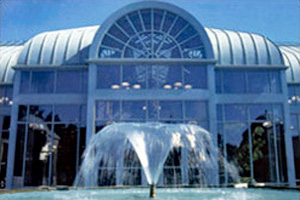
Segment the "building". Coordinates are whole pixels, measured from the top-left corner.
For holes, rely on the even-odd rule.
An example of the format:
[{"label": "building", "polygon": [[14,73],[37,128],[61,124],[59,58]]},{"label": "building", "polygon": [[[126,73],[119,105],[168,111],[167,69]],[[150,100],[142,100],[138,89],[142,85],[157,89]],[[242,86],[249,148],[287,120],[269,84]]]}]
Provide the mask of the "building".
[{"label": "building", "polygon": [[[300,146],[299,141],[300,125],[300,46],[278,46],[269,39],[258,34],[206,28],[195,18],[186,11],[173,5],[161,2],[141,2],[128,5],[113,14],[100,26],[96,26],[40,33],[22,45],[4,45],[0,47],[1,108],[0,112],[1,154],[1,177],[2,185],[10,188],[45,185],[71,185],[79,168],[81,155],[90,137],[108,124],[115,122],[136,122],[159,121],[167,123],[187,123],[198,124],[211,132],[214,141],[219,147],[221,157],[238,166],[240,181],[253,184],[260,183],[294,186],[300,180]],[[183,172],[180,167],[184,164],[178,158],[177,162],[166,162],[162,184],[194,184],[195,178],[183,180],[183,176],[194,177],[193,171]],[[220,158],[218,174],[218,184],[228,184],[234,182],[228,174],[229,169]],[[115,180],[112,176],[110,184],[127,184],[126,180]],[[134,184],[144,184],[140,177]],[[178,150],[173,152],[180,158],[181,151]]]}]

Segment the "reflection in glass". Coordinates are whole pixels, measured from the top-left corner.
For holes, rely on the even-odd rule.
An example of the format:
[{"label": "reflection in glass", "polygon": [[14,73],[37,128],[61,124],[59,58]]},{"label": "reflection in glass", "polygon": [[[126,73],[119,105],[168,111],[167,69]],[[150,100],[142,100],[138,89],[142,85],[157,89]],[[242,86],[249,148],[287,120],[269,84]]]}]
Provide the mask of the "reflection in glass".
[{"label": "reflection in glass", "polygon": [[79,114],[80,114],[79,110],[79,106],[77,105],[56,105],[55,108],[55,112],[54,121],[61,122],[65,122],[72,121],[79,122]]},{"label": "reflection in glass", "polygon": [[182,119],[183,115],[182,114],[182,102],[180,101],[160,101],[160,118],[163,119]]},{"label": "reflection in glass", "polygon": [[[224,129],[226,140],[226,146],[228,166],[228,176],[229,174],[228,181],[229,183],[236,182],[236,177],[232,177],[229,175],[233,174],[233,175],[237,174],[240,178],[240,182],[244,182],[248,183],[251,181],[250,172],[250,156],[249,141],[248,128],[247,124],[243,123],[235,123],[229,124],[229,123],[224,125]],[[236,170],[232,167],[237,167],[237,172],[229,170]]]},{"label": "reflection in glass", "polygon": [[96,119],[103,120],[111,120],[118,121],[120,118],[120,102],[118,101],[97,101],[96,107],[97,105]]},{"label": "reflection in glass", "polygon": [[144,66],[140,66],[139,65],[135,66],[124,66],[123,69],[123,82],[127,82],[131,84],[129,85],[133,85],[137,84],[141,85],[141,88],[144,89],[146,88],[148,72],[147,71],[148,68]]},{"label": "reflection in glass", "polygon": [[[166,65],[142,65],[128,65],[120,66],[116,65],[112,66],[98,66],[98,77],[97,88],[104,89],[104,88],[111,89],[176,89],[174,90],[183,89],[197,89],[201,88],[203,89],[207,88],[207,74],[205,66],[188,66]],[[122,74],[122,77],[119,75]]]},{"label": "reflection in glass", "polygon": [[19,124],[17,125],[16,142],[15,156],[14,163],[14,175],[15,179],[14,186],[20,186],[23,184],[22,175],[23,161],[24,147],[26,126],[23,124]]},{"label": "reflection in glass", "polygon": [[[246,91],[245,72],[239,71],[225,71],[224,69],[223,74],[223,89],[224,93],[245,93]],[[250,80],[252,81],[251,78]]]},{"label": "reflection in glass", "polygon": [[133,119],[140,121],[140,120],[144,121],[146,118],[146,112],[145,108],[146,104],[146,101],[123,101],[122,108],[123,110],[122,115],[122,119],[125,120],[135,120]]},{"label": "reflection in glass", "polygon": [[266,120],[267,116],[268,116],[272,115],[273,111],[272,113],[272,105],[256,104],[258,105],[251,105],[249,106],[250,118],[252,120]]},{"label": "reflection in glass", "polygon": [[265,127],[263,126],[263,122],[253,122],[251,125],[252,150],[253,161],[254,179],[255,182],[276,182],[276,164],[275,159],[274,138],[274,134],[273,127]]},{"label": "reflection in glass", "polygon": [[21,74],[21,80],[20,89],[20,93],[29,93],[30,83],[30,71],[22,71]]},{"label": "reflection in glass", "polygon": [[33,71],[32,74],[32,78],[30,88],[30,93],[53,93],[54,91],[54,72],[50,72],[42,71],[44,72]]},{"label": "reflection in glass", "polygon": [[51,125],[35,123],[30,123],[28,126],[28,130],[27,143],[25,161],[25,175],[24,186],[32,186],[47,185],[48,181],[49,160],[49,156],[51,152]]},{"label": "reflection in glass", "polygon": [[76,93],[80,92],[81,80],[81,71],[57,71],[57,82],[56,89],[57,93]]},{"label": "reflection in glass", "polygon": [[259,71],[261,72],[248,72],[249,88],[249,92],[252,93],[268,93],[270,92],[269,77],[268,72],[264,71]]},{"label": "reflection in glass", "polygon": [[53,110],[52,106],[48,105],[31,105],[29,108],[29,114],[28,119],[29,121],[40,122],[47,122],[52,121]]},{"label": "reflection in glass", "polygon": [[27,106],[24,105],[20,105],[18,109],[18,121],[26,121],[27,120],[26,116],[27,118]]},{"label": "reflection in glass", "polygon": [[184,84],[187,85],[191,85],[193,89],[194,88],[200,88],[202,89],[207,88],[207,75],[206,66],[184,66],[183,68],[184,80]]},{"label": "reflection in glass", "polygon": [[61,124],[54,126],[54,139],[53,144],[52,161],[53,165],[52,172],[52,185],[72,185],[76,175],[76,171],[77,139],[78,130],[76,124]]},{"label": "reflection in glass", "polygon": [[206,102],[196,101],[185,101],[185,116],[187,119],[191,119],[206,120],[208,119],[208,112]]},{"label": "reflection in glass", "polygon": [[104,88],[108,89],[112,87],[111,86],[116,84],[119,85],[120,85],[120,66],[102,66],[97,68],[98,71],[96,72],[98,73],[97,80],[97,88]]},{"label": "reflection in glass", "polygon": [[235,105],[231,104],[229,105],[224,105],[225,117],[226,121],[243,121],[247,120],[247,107],[244,105]]}]

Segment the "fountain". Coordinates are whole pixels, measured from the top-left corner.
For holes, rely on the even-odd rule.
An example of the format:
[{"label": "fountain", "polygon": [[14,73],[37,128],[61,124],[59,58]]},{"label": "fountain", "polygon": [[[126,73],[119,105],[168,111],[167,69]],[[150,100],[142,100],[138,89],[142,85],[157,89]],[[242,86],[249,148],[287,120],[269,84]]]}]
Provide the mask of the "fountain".
[{"label": "fountain", "polygon": [[202,183],[207,185],[215,183],[217,164],[218,153],[212,141],[210,133],[204,129],[196,125],[180,124],[146,123],[118,123],[107,126],[92,137],[90,142],[85,151],[84,157],[79,174],[78,174],[75,182],[75,186],[80,187],[97,187],[99,179],[99,166],[105,167],[106,169],[113,168],[120,163],[124,162],[128,156],[124,154],[125,150],[132,147],[138,158],[146,177],[147,182],[150,186],[150,197],[155,197],[156,193],[156,186],[163,170],[164,164],[171,150],[179,147],[185,150],[188,156],[187,164],[198,168],[204,176]]},{"label": "fountain", "polygon": [[[80,171],[77,175],[74,185],[76,187],[72,190],[62,191],[58,190],[50,191],[45,191],[21,192],[10,194],[0,194],[0,199],[15,200],[66,200],[133,199],[144,199],[148,191],[144,188],[129,188],[131,189],[116,188],[93,189],[85,190],[80,187],[98,187],[100,182],[118,180],[114,185],[122,184],[122,175],[125,180],[132,178],[135,174],[122,172],[122,166],[130,164],[134,167],[142,168],[145,178],[150,186],[150,198],[156,197],[156,187],[162,174],[165,162],[168,162],[172,149],[181,148],[181,159],[186,159],[181,165],[182,174],[187,174],[188,169],[195,168],[200,172],[201,176],[200,186],[205,185],[213,185],[218,184],[216,180],[218,176],[218,161],[219,153],[214,145],[209,132],[196,125],[178,124],[148,123],[117,123],[105,127],[91,138],[90,142],[86,149]],[[248,200],[261,199],[272,200],[298,199],[300,192],[289,190],[291,191],[261,189],[227,188],[163,188],[158,188],[159,196],[160,199],[189,200],[207,199],[214,200]],[[231,178],[238,182],[237,169],[228,163],[225,163],[230,171],[228,172]],[[187,177],[182,177],[184,183],[188,184]],[[191,175],[190,180],[197,179],[197,176]]]}]

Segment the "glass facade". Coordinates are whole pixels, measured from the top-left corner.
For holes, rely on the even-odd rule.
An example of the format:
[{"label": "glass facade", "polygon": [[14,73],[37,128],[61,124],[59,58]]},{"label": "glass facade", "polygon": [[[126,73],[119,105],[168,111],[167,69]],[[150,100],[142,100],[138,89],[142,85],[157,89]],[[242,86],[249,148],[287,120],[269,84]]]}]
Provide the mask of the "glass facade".
[{"label": "glass facade", "polygon": [[216,93],[230,93],[234,94],[234,93],[238,94],[249,93],[253,94],[268,93],[281,93],[282,91],[281,87],[280,74],[280,70],[245,70],[247,69],[239,70],[233,70],[225,69],[221,70],[217,69],[216,72]]},{"label": "glass facade", "polygon": [[255,183],[260,182],[275,183],[280,182],[282,183],[287,181],[287,170],[285,149],[284,136],[284,119],[281,105],[279,104],[226,104],[222,105],[218,105],[218,145],[220,149],[220,154],[229,162],[228,166],[221,165],[220,173],[220,182],[226,184],[238,181],[229,176],[229,173],[231,169],[231,165],[238,166],[238,173],[240,178],[238,182],[247,183]]},{"label": "glass facade", "polygon": [[99,58],[146,58],[150,59],[157,58],[180,58],[197,59],[206,57],[202,40],[197,30],[187,21],[180,16],[172,12],[160,9],[143,9],[128,13],[124,16],[120,17],[117,21],[113,23],[104,36],[99,51]]},{"label": "glass facade", "polygon": [[[290,118],[291,124],[289,128],[291,132],[292,138],[293,148],[294,152],[300,152],[300,85],[298,84],[294,84],[292,85],[288,85],[288,103],[290,106]],[[295,170],[297,182],[297,184],[300,184],[300,154],[298,153],[294,153]]]},{"label": "glass facade", "polygon": [[185,65],[181,66],[155,65],[111,65],[109,66],[98,66],[97,73],[97,88],[100,89],[176,89],[207,89],[207,73],[206,66],[201,66]]},{"label": "glass facade", "polygon": [[8,152],[9,138],[10,129],[11,115],[11,107],[13,104],[13,89],[12,85],[0,85],[0,188],[4,188],[5,186],[6,179],[7,161]]},{"label": "glass facade", "polygon": [[57,71],[52,70],[42,71],[33,70],[31,71],[22,71],[21,76],[21,80],[20,93],[26,94],[30,93],[31,94],[38,94],[59,93],[87,93],[87,71],[77,70],[55,70]]},{"label": "glass facade", "polygon": [[[254,37],[244,34],[235,34],[240,39],[232,40],[233,32],[220,40],[222,34],[212,29],[205,29],[195,20],[191,20],[190,15],[163,7],[151,7],[146,3],[144,8],[139,7],[122,14],[116,13],[113,21],[108,20],[103,29],[99,28],[90,38],[95,38],[85,46],[88,36],[82,32],[75,36],[71,33],[64,50],[61,44],[61,33],[57,35],[57,43],[53,44],[52,56],[39,55],[38,60],[42,58],[52,60],[66,59],[76,48],[77,54],[53,68],[41,65],[36,69],[27,62],[27,66],[16,68],[14,83],[15,91],[12,95],[12,85],[0,85],[0,187],[4,187],[8,181],[8,188],[18,187],[72,185],[81,163],[84,150],[93,134],[98,134],[105,127],[111,124],[121,122],[135,122],[140,123],[155,122],[198,125],[209,131],[212,140],[218,148],[218,166],[213,169],[200,170],[196,159],[200,156],[182,147],[173,148],[167,158],[159,181],[159,185],[202,185],[206,181],[205,173],[216,173],[216,184],[229,185],[237,183],[266,183],[274,185],[293,185],[293,177],[300,181],[300,130],[299,83],[288,84],[288,92],[286,87],[287,83],[283,76],[285,68],[281,56],[275,57],[276,53],[270,42],[266,39],[261,43]],[[145,175],[140,162],[132,146],[128,143],[121,163],[115,163],[108,169],[103,162],[99,164],[99,186],[110,185],[146,185]],[[13,147],[8,155],[8,140]],[[27,52],[26,57],[34,56],[32,52]],[[45,37],[44,41],[51,43],[50,38]],[[291,171],[295,165],[295,176]],[[290,156],[291,148],[295,156]],[[70,59],[74,65],[68,65]]]},{"label": "glass facade", "polygon": [[81,156],[85,147],[86,124],[82,119],[86,117],[85,113],[81,110],[86,110],[85,105],[20,105],[18,119],[14,174],[16,187],[23,182],[25,186],[54,185],[72,185],[81,160]]}]

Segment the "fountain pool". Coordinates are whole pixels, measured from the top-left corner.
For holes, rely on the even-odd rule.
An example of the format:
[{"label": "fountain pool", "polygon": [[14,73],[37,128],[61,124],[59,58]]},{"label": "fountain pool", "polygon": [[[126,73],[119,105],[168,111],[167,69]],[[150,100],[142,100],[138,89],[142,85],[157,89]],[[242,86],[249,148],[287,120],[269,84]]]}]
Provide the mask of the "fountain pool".
[{"label": "fountain pool", "polygon": [[[158,193],[157,200],[200,200],[298,200],[300,197],[300,193],[296,191],[286,190],[262,189],[246,189],[224,188],[185,188],[157,188]],[[108,189],[80,190],[58,191],[32,192],[8,194],[4,194],[0,195],[0,200],[111,200],[109,199],[119,200],[123,199],[132,200],[148,199],[148,189],[144,188],[131,188],[129,189]]]}]

